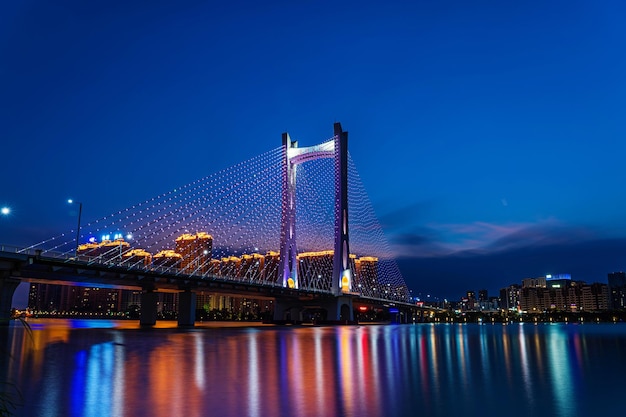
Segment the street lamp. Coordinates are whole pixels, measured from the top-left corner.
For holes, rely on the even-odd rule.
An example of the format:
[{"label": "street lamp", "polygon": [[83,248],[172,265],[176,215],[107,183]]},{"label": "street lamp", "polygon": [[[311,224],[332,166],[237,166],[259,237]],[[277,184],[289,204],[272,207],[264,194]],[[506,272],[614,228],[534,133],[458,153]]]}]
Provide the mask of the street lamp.
[{"label": "street lamp", "polygon": [[[79,239],[81,223],[82,207],[82,202],[78,202],[79,205],[78,222],[76,234],[75,258],[77,259],[77,255],[79,244]],[[67,203],[72,204],[75,202],[71,199],[68,199]]]},{"label": "street lamp", "polygon": [[9,207],[3,207],[0,209],[0,213],[5,216],[7,216],[9,215],[11,211]]}]

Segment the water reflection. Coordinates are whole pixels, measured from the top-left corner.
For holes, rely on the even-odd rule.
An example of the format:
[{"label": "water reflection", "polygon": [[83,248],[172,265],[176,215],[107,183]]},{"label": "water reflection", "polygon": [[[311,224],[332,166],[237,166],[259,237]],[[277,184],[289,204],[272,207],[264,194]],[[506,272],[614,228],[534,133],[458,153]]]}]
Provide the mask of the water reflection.
[{"label": "water reflection", "polygon": [[12,356],[1,369],[5,380],[17,382],[27,401],[17,415],[42,416],[231,416],[406,416],[419,414],[432,416],[493,414],[513,416],[539,415],[578,416],[597,414],[598,403],[603,411],[618,411],[622,377],[626,362],[621,352],[626,348],[626,325],[472,325],[460,324],[350,327],[250,328],[140,329],[126,323],[105,323],[104,329],[87,328],[84,323],[42,321],[34,327],[32,338],[19,327],[9,328],[5,344]]},{"label": "water reflection", "polygon": [[567,335],[561,332],[557,332],[550,335],[547,345],[549,362],[551,371],[550,373],[552,385],[556,406],[557,415],[565,417],[574,415],[574,409],[572,399],[572,385],[571,374],[569,366],[569,353]]}]

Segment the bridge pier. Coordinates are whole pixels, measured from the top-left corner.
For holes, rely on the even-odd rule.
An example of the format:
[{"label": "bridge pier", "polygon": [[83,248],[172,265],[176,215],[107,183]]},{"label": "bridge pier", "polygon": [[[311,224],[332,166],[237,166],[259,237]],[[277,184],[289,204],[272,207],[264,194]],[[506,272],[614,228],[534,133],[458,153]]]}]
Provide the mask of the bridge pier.
[{"label": "bridge pier", "polygon": [[194,326],[195,322],[196,306],[196,293],[188,290],[177,294],[179,295],[178,318],[178,326],[181,327]]},{"label": "bridge pier", "polygon": [[322,320],[329,323],[336,324],[342,324],[355,323],[353,307],[353,297],[349,296],[337,296],[315,301],[283,300],[276,299],[274,303],[274,321],[278,323],[291,322],[300,322],[304,320],[303,314],[307,309],[313,307],[320,308],[326,311],[326,316]]},{"label": "bridge pier", "polygon": [[353,302],[353,298],[349,296],[338,296],[323,303],[322,306],[328,313],[326,320],[341,323],[354,323]]},{"label": "bridge pier", "polygon": [[157,318],[158,295],[155,291],[151,290],[144,290],[141,295],[140,321],[140,325],[145,326],[155,326]]},{"label": "bridge pier", "polygon": [[20,281],[21,280],[9,277],[2,277],[0,280],[0,326],[7,326],[9,323],[11,318],[12,298],[18,285],[19,285]]},{"label": "bridge pier", "polygon": [[274,304],[274,311],[273,320],[278,323],[287,322],[294,322],[302,321],[302,315],[303,307],[300,302],[291,300],[286,301],[282,300],[276,299],[273,304]]}]

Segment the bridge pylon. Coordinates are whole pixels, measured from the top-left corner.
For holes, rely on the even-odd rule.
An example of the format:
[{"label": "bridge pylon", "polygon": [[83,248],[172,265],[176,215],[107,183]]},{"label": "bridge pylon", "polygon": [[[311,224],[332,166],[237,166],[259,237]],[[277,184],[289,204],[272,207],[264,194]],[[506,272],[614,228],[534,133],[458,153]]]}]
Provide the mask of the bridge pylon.
[{"label": "bridge pylon", "polygon": [[[296,228],[296,193],[297,171],[298,165],[312,160],[324,158],[334,158],[334,193],[335,197],[334,218],[334,242],[333,269],[331,281],[332,294],[336,297],[337,306],[333,306],[328,309],[328,320],[353,320],[352,305],[345,293],[351,292],[352,280],[349,255],[348,193],[348,132],[343,131],[340,123],[334,123],[334,135],[332,139],[319,145],[299,148],[297,141],[292,141],[288,133],[283,133],[282,140],[284,151],[284,156],[282,173],[283,177],[281,227],[280,261],[279,269],[284,287],[300,288],[298,272]],[[349,304],[350,315],[346,318],[346,308],[341,308]]]}]

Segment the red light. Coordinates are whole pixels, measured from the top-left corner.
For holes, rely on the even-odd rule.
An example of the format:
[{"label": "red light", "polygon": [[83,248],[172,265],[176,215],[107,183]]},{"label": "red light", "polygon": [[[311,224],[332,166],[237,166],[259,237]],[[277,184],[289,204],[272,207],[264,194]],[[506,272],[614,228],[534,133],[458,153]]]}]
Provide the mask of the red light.
[{"label": "red light", "polygon": [[359,307],[359,310],[362,311],[367,311],[368,309],[367,307],[363,306]]}]

